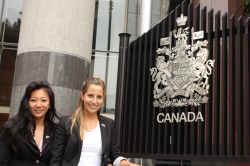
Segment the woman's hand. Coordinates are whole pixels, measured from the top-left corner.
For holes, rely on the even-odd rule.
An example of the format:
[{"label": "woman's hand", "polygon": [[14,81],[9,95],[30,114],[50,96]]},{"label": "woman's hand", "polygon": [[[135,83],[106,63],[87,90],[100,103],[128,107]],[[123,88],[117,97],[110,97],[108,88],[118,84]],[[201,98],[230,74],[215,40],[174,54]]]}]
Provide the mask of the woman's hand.
[{"label": "woman's hand", "polygon": [[120,166],[139,166],[139,165],[132,163],[130,163],[130,162],[126,160],[122,160],[120,163]]}]

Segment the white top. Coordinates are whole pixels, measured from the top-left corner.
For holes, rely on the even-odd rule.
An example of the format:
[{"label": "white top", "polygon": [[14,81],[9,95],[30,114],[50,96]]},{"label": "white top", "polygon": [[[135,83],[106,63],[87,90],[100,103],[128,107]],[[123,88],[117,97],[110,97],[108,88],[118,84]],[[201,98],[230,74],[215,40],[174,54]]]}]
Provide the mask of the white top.
[{"label": "white top", "polygon": [[100,126],[98,120],[98,123],[95,129],[89,132],[87,131],[85,131],[85,136],[82,145],[82,149],[80,159],[78,165],[79,166],[97,166],[101,165],[102,157],[102,143]]}]

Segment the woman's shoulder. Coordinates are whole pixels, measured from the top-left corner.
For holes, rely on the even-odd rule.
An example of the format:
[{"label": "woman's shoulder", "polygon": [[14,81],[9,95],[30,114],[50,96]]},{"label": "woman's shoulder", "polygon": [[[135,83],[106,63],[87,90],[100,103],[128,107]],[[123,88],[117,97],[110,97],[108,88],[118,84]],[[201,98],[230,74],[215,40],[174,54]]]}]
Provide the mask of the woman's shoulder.
[{"label": "woman's shoulder", "polygon": [[15,117],[10,119],[2,125],[0,129],[0,138],[2,139],[11,137],[12,134],[16,134],[17,128],[22,128],[22,126],[20,126],[17,122]]},{"label": "woman's shoulder", "polygon": [[71,124],[71,115],[65,115],[67,116],[63,116],[59,118],[59,122],[58,125],[63,125],[63,126]]},{"label": "woman's shoulder", "polygon": [[15,118],[12,118],[10,119],[3,124],[0,129],[1,131],[6,130],[10,130],[17,126],[17,122]]},{"label": "woman's shoulder", "polygon": [[70,119],[71,117],[71,115],[66,115],[59,118],[59,119],[63,121],[66,121]]},{"label": "woman's shoulder", "polygon": [[99,115],[99,121],[105,121],[107,123],[113,123],[114,121],[114,120],[108,117],[101,115]]}]

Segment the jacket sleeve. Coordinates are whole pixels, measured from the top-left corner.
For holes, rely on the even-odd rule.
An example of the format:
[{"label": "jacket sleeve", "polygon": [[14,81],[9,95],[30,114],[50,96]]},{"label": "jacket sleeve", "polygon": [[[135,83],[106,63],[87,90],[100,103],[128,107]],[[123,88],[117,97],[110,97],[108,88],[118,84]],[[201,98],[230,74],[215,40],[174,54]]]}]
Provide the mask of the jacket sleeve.
[{"label": "jacket sleeve", "polygon": [[1,139],[0,140],[0,150],[1,148],[0,153],[0,166],[8,166],[9,160],[10,162],[11,153],[10,148],[10,144]]},{"label": "jacket sleeve", "polygon": [[51,154],[50,166],[61,166],[64,154],[66,141],[66,128],[65,128],[67,121],[68,118],[66,117],[62,117],[59,122],[57,126],[53,141],[52,147]]},{"label": "jacket sleeve", "polygon": [[114,121],[112,121],[111,126],[112,124],[111,139],[110,151],[109,155],[112,163],[114,162],[116,158],[120,157],[121,153],[120,155],[120,151],[117,145],[117,130],[114,124]]}]

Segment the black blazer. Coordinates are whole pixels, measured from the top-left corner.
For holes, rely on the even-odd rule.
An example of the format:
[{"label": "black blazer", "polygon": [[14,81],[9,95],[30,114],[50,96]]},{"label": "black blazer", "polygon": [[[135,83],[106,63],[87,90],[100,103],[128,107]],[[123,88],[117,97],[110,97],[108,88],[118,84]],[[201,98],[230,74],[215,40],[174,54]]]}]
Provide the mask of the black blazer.
[{"label": "black blazer", "polygon": [[32,165],[41,166],[48,166],[49,164],[51,153],[51,148],[54,131],[45,127],[43,139],[43,149],[42,154],[40,157],[40,152],[38,147],[32,135],[30,135],[27,140],[23,136],[18,136],[19,149],[18,152],[14,152],[13,149],[10,144],[1,139],[0,140],[0,166],[34,166]]},{"label": "black blazer", "polygon": [[[79,129],[78,127],[74,128],[71,134],[71,125],[72,123],[69,116],[65,117],[62,117],[59,122],[55,135],[52,147],[52,154],[50,164],[50,166],[77,166],[79,162],[82,148],[82,142],[80,138]],[[120,152],[118,148],[117,149],[116,129],[115,129],[113,120],[100,115],[99,116],[99,122],[101,131],[102,147],[102,166],[106,166],[108,163],[108,159],[110,159],[112,163],[113,163],[116,158],[120,156]]]}]

